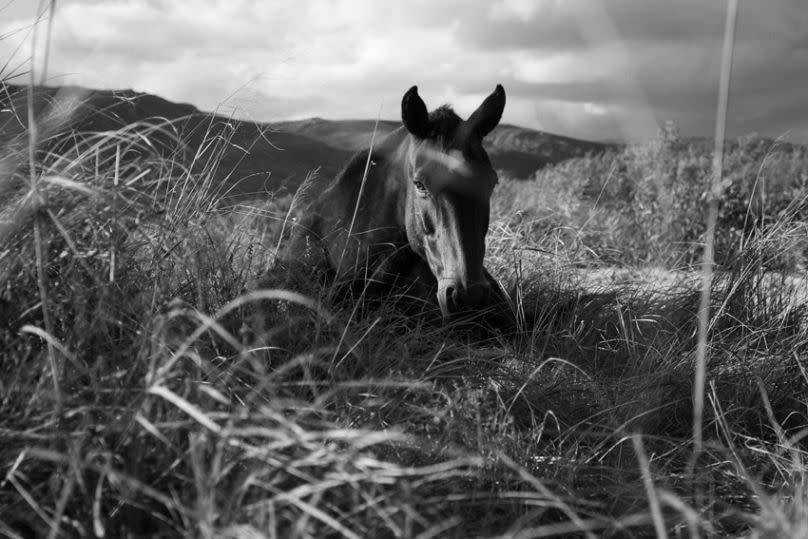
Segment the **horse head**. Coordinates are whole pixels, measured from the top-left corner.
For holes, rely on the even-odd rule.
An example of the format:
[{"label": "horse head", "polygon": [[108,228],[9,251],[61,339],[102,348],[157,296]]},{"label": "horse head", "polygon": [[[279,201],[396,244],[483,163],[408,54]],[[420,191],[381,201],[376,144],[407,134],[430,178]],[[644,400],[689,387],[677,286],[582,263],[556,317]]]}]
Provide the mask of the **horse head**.
[{"label": "horse head", "polygon": [[405,222],[408,241],[413,251],[426,261],[438,284],[438,301],[444,317],[482,306],[490,294],[490,284],[483,266],[485,242],[490,215],[490,198],[498,179],[483,145],[483,139],[500,121],[505,105],[505,93],[502,85],[498,86],[464,122],[451,108],[444,106],[429,113],[415,86],[406,92],[402,101],[402,121],[412,138],[405,161],[407,184]]}]

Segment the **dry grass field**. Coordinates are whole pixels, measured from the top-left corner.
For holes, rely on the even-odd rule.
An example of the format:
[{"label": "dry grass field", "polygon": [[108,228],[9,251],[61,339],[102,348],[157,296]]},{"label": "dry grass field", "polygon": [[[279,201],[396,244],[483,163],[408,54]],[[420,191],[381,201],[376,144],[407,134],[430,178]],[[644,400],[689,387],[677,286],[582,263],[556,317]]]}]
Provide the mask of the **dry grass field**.
[{"label": "dry grass field", "polygon": [[[717,272],[712,288],[701,451],[694,453],[693,400],[700,261],[711,159],[707,145],[663,133],[654,142],[560,162],[525,181],[502,178],[493,198],[486,265],[511,295],[519,324],[490,333],[405,315],[392,296],[381,302],[332,302],[330,285],[300,282],[257,291],[251,283],[272,265],[292,195],[226,204],[217,170],[231,140],[219,133],[205,135],[198,151],[189,155],[168,129],[138,124],[73,136],[70,145],[50,144],[70,116],[70,103],[41,120],[33,134],[21,110],[15,132],[7,124],[0,156],[0,532],[11,537],[649,537],[803,537],[808,535],[808,391],[808,317],[804,271],[808,156],[806,149],[756,137],[728,142],[716,242]],[[175,145],[173,153],[150,143],[155,134]]]}]

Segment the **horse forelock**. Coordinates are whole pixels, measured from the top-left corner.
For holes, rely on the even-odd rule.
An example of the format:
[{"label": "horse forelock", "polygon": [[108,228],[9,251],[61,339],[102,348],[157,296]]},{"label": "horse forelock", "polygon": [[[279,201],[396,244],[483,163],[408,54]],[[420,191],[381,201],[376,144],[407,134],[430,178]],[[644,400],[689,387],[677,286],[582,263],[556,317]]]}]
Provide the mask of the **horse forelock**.
[{"label": "horse forelock", "polygon": [[451,148],[455,142],[458,131],[463,121],[455,112],[452,107],[447,104],[440,107],[429,113],[429,126],[430,126],[428,139],[436,143],[441,147],[445,149]]}]

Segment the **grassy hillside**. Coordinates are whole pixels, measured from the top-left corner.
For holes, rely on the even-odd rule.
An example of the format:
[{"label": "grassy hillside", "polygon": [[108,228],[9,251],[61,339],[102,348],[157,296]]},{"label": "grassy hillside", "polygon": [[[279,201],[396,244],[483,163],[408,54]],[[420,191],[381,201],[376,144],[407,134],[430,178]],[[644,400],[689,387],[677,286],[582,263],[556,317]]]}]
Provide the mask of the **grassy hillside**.
[{"label": "grassy hillside", "polygon": [[[804,150],[750,138],[730,148],[719,238],[726,238],[722,270],[713,287],[703,451],[693,454],[692,403],[698,275],[687,271],[700,250],[709,156],[703,148],[667,139],[558,164],[526,182],[503,178],[494,194],[486,265],[510,292],[519,323],[493,331],[407,316],[396,308],[396,296],[379,303],[332,302],[332,287],[300,279],[294,289],[281,273],[270,272],[278,287],[255,290],[252,283],[272,265],[291,196],[223,208],[218,170],[231,147],[263,144],[260,133],[197,128],[190,158],[169,148],[180,137],[172,129],[88,131],[71,146],[43,137],[30,149],[24,120],[4,112],[7,129],[0,157],[0,533],[10,536],[209,537],[648,537],[652,536],[801,537],[808,533],[807,475],[808,291],[797,253],[806,241],[803,214],[808,161]],[[43,114],[40,128],[63,125],[82,108],[65,106],[60,114]]]},{"label": "grassy hillside", "polygon": [[[705,202],[712,175],[712,147],[699,140],[667,139],[663,136],[647,144],[568,161],[536,173],[530,195],[521,194],[510,202],[517,218],[543,224],[536,232],[553,235],[569,249],[578,251],[583,263],[615,265],[655,265],[670,268],[691,268],[700,263],[705,229]],[[768,241],[761,262],[767,270],[802,270],[805,266],[808,208],[805,197],[808,187],[808,148],[755,136],[749,136],[726,143],[716,244],[716,258],[721,268],[730,269],[742,263],[745,246],[779,229],[778,241]]]}]

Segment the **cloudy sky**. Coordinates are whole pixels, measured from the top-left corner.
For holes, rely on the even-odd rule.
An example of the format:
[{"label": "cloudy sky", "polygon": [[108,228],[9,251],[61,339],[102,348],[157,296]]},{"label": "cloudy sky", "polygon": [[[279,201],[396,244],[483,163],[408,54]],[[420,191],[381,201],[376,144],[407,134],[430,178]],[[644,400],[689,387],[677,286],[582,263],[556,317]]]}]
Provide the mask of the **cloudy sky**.
[{"label": "cloudy sky", "polygon": [[[585,139],[641,140],[655,135],[658,125],[673,119],[687,136],[713,134],[726,0],[413,0],[393,2],[368,0],[57,0],[48,77],[49,84],[78,84],[96,88],[132,88],[246,118],[269,121],[317,116],[329,118],[398,118],[400,98],[415,83],[430,108],[449,101],[465,116],[499,83],[504,85],[509,99],[503,121]],[[808,11],[803,0],[740,0],[728,128],[732,136],[754,132],[808,142]],[[30,44],[13,53],[19,43],[29,38],[38,0],[0,0],[0,64],[29,66]],[[37,33],[45,35],[44,22]]]}]

